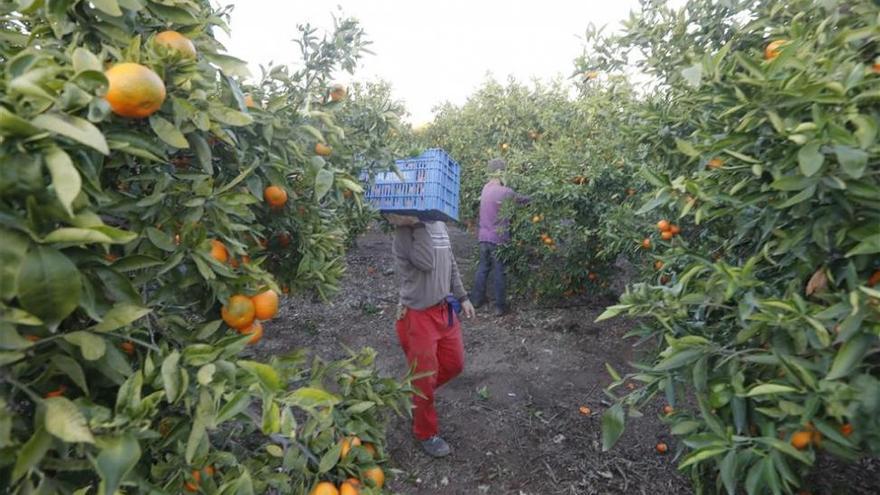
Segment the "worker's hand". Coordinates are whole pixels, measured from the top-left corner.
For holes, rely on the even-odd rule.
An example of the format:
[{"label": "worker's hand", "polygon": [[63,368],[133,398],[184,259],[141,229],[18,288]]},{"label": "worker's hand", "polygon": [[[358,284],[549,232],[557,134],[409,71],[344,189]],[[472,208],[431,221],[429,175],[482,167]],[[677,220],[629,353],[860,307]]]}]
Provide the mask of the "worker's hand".
[{"label": "worker's hand", "polygon": [[395,226],[399,227],[408,226],[412,226],[416,224],[420,221],[418,217],[405,215],[393,214],[389,214],[384,215],[388,222]]},{"label": "worker's hand", "polygon": [[462,302],[462,311],[465,317],[469,319],[475,317],[476,313],[475,314],[475,309],[472,303],[468,300]]}]

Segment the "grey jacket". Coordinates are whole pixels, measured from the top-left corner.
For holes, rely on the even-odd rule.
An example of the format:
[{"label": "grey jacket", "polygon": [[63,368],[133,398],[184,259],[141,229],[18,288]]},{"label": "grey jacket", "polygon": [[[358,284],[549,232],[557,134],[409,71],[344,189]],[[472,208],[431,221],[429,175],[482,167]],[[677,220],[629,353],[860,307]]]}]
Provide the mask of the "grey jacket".
[{"label": "grey jacket", "polygon": [[397,264],[397,270],[400,282],[400,302],[407,307],[418,310],[426,309],[443,301],[447,295],[451,293],[462,301],[467,299],[467,293],[464,288],[453,253],[446,225],[438,220],[405,227],[397,227],[393,243],[393,251]]}]

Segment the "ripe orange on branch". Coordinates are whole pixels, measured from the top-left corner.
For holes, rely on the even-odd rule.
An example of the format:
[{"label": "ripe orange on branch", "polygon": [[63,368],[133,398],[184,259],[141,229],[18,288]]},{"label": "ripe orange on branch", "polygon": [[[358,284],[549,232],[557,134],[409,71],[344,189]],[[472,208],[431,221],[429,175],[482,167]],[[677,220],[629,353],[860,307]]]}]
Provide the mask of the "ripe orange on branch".
[{"label": "ripe orange on branch", "polygon": [[670,222],[665,219],[658,221],[657,226],[658,230],[662,232],[670,229]]},{"label": "ripe orange on branch", "polygon": [[320,156],[325,156],[323,157],[329,156],[332,152],[332,148],[326,144],[320,143],[316,143],[315,148],[315,153]]},{"label": "ripe orange on branch", "polygon": [[223,320],[231,327],[240,330],[249,327],[255,318],[255,306],[250,297],[240,294],[231,296],[226,306],[221,307],[221,315]]},{"label": "ripe orange on branch", "polygon": [[331,87],[330,94],[330,99],[334,102],[338,102],[342,100],[346,97],[347,93],[345,86],[340,84],[336,84]]},{"label": "ripe orange on branch", "polygon": [[345,458],[353,447],[361,446],[362,444],[361,440],[355,436],[347,437],[340,440],[341,448],[341,458]]},{"label": "ripe orange on branch", "polygon": [[781,48],[788,40],[782,39],[771,41],[765,48],[764,55],[765,60],[769,61],[775,59],[779,54]]},{"label": "ripe orange on branch", "polygon": [[169,30],[170,31],[163,31],[155,36],[154,41],[157,44],[165,47],[178,53],[183,57],[192,59],[196,58],[197,52],[194,44],[190,39],[178,32]]},{"label": "ripe orange on branch", "polygon": [[314,487],[310,493],[310,495],[339,495],[339,490],[330,482],[324,481],[319,483]]},{"label": "ripe orange on branch", "polygon": [[659,442],[655,447],[656,451],[661,454],[665,454],[668,450],[668,446],[667,444],[663,442]]},{"label": "ripe orange on branch", "polygon": [[288,199],[288,193],[282,188],[272,184],[264,189],[264,199],[269,206],[276,209],[284,206]]},{"label": "ripe orange on branch", "polygon": [[813,439],[813,431],[798,431],[792,435],[790,443],[791,445],[800,450],[802,450],[809,446]]},{"label": "ripe orange on branch", "polygon": [[718,169],[723,168],[724,162],[722,159],[716,157],[709,160],[707,164],[707,168],[712,169]]},{"label": "ripe orange on branch", "polygon": [[661,239],[665,241],[670,241],[673,237],[673,233],[670,231],[665,231],[661,232]]},{"label": "ripe orange on branch", "polygon": [[145,118],[159,110],[166,98],[166,90],[164,82],[154,71],[147,67],[136,63],[120,63],[113,66],[105,72],[109,84],[107,93],[105,97],[114,113],[120,116],[134,118]]},{"label": "ripe orange on branch", "polygon": [[260,320],[267,320],[275,317],[278,311],[279,303],[279,298],[277,294],[274,290],[270,289],[256,295],[251,298],[255,308],[255,317]]},{"label": "ripe orange on branch", "polygon": [[383,471],[380,466],[376,466],[371,468],[364,471],[364,476],[368,479],[372,480],[376,487],[381,488],[384,486],[385,479],[385,475]]},{"label": "ripe orange on branch", "polygon": [[211,249],[210,251],[211,257],[221,263],[225,263],[228,261],[229,257],[228,251],[225,246],[221,241],[215,240],[211,240]]},{"label": "ripe orange on branch", "polygon": [[650,249],[652,244],[650,239],[648,238],[646,238],[641,241],[641,247],[645,249]]},{"label": "ripe orange on branch", "polygon": [[264,330],[262,324],[259,320],[253,320],[251,324],[247,328],[237,330],[243,335],[251,335],[251,337],[248,341],[248,344],[251,345],[258,343],[262,339]]},{"label": "ripe orange on branch", "polygon": [[343,482],[340,486],[339,491],[340,495],[360,495],[360,488],[361,484],[360,481],[354,478],[350,478]]}]

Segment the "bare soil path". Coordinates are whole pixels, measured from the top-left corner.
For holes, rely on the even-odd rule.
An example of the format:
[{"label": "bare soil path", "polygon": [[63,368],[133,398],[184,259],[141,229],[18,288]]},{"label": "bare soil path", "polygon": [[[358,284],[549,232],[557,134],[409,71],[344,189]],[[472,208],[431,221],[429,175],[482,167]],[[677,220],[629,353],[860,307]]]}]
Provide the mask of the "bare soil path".
[{"label": "bare soil path", "polygon": [[[592,323],[608,301],[596,301],[588,306],[562,309],[522,308],[503,318],[494,319],[484,307],[475,320],[464,322],[466,362],[463,374],[439,391],[437,405],[443,434],[453,447],[453,454],[444,460],[432,460],[422,454],[410,435],[408,419],[392,418],[388,433],[393,478],[388,485],[395,493],[436,495],[479,494],[662,494],[667,495],[693,493],[689,481],[676,471],[675,447],[665,457],[654,452],[657,441],[673,442],[659,418],[662,403],[658,402],[639,419],[629,421],[623,438],[611,452],[601,452],[601,412],[609,405],[602,389],[611,381],[605,369],[606,361],[623,372],[636,357],[630,343],[622,338],[634,322],[621,319]],[[377,350],[380,371],[401,377],[407,366],[393,329],[396,288],[389,236],[371,229],[348,255],[349,267],[341,292],[329,305],[297,297],[287,299],[278,320],[267,333],[259,352],[276,353],[304,346],[328,358],[343,357],[342,345],[352,348],[371,347]],[[829,488],[812,493],[880,493],[879,463],[861,463],[848,471],[860,473],[856,482],[839,468],[821,482]],[[474,239],[456,227],[449,228],[466,287],[472,285]],[[577,409],[584,404],[592,409],[593,416],[583,416]]]}]

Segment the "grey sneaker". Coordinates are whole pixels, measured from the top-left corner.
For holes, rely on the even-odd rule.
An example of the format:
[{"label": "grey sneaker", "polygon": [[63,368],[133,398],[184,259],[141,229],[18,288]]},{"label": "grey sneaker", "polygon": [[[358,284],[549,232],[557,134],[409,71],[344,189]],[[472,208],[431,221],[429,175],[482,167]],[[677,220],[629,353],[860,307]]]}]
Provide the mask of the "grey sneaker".
[{"label": "grey sneaker", "polygon": [[508,312],[506,308],[497,308],[497,306],[492,314],[496,317],[501,317],[507,314],[507,312]]},{"label": "grey sneaker", "polygon": [[439,436],[436,435],[428,439],[420,442],[422,449],[430,456],[436,458],[441,458],[450,454],[451,450],[447,442]]}]

